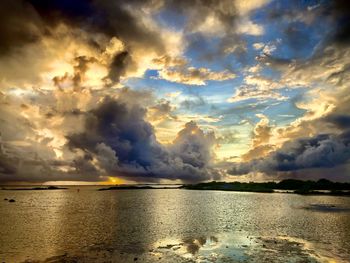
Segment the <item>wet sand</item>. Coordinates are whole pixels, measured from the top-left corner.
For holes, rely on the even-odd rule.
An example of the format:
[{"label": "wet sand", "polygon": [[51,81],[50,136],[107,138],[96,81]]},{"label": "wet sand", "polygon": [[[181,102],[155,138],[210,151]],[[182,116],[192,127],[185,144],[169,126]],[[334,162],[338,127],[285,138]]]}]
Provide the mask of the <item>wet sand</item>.
[{"label": "wet sand", "polygon": [[105,262],[145,262],[149,263],[154,262],[164,263],[189,262],[275,262],[281,263],[288,262],[318,262],[322,263],[335,262],[344,263],[350,261],[340,258],[336,258],[328,251],[326,247],[321,247],[316,244],[305,241],[300,239],[283,236],[275,238],[271,237],[260,237],[246,236],[241,232],[234,233],[220,234],[216,236],[202,237],[190,237],[179,240],[174,240],[168,239],[157,242],[146,251],[135,251],[134,246],[129,246],[121,248],[110,248],[94,246],[85,251],[75,254],[64,254],[53,256],[41,261],[29,260],[23,261],[26,263],[39,263],[79,262],[83,263],[94,262],[100,263]]}]

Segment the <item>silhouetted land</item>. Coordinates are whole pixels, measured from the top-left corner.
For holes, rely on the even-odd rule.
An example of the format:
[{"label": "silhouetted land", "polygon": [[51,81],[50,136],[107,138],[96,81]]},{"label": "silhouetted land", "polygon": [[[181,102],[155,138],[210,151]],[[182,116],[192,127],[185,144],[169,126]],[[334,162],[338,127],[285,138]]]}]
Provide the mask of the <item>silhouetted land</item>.
[{"label": "silhouetted land", "polygon": [[[184,185],[179,188],[194,190],[213,190],[232,191],[253,192],[257,192],[272,193],[276,190],[291,190],[293,193],[307,195],[350,195],[350,183],[345,183],[333,182],[326,179],[321,179],[317,181],[305,181],[292,179],[288,179],[280,182],[267,182],[261,183],[251,182],[247,183],[235,182],[216,182],[216,181],[205,183],[194,184],[190,184]],[[324,193],[323,190],[328,190]]]},{"label": "silhouetted land", "polygon": [[154,187],[147,185],[143,186],[135,185],[120,185],[118,186],[113,186],[111,187],[98,189],[98,191],[116,190],[131,190],[148,189],[176,189],[180,187]]},{"label": "silhouetted land", "polygon": [[147,189],[153,189],[153,187],[149,186],[140,186],[126,185],[122,185],[120,186],[115,186],[104,188],[98,189],[98,191],[116,190],[130,190]]},{"label": "silhouetted land", "polygon": [[29,187],[25,188],[2,188],[2,190],[20,191],[33,190],[59,190],[66,189],[68,188],[53,186],[49,186],[47,187],[39,187],[27,188]]}]

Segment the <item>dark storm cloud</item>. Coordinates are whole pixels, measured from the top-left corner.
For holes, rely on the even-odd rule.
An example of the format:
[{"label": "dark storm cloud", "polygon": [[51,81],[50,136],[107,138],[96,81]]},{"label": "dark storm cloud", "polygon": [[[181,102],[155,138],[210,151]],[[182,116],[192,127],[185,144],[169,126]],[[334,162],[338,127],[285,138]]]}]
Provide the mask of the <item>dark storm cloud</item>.
[{"label": "dark storm cloud", "polygon": [[316,22],[321,18],[325,23],[330,22],[332,23],[332,30],[329,32],[324,32],[329,34],[328,37],[329,41],[341,44],[345,44],[349,42],[350,38],[350,5],[349,1],[345,0],[319,1],[304,1],[300,0],[287,3],[287,7],[279,1],[275,1],[271,7],[269,13],[268,18],[275,21],[285,21],[289,22],[284,30],[288,41],[289,41],[293,47],[296,47],[307,44],[307,40],[310,36],[300,31],[301,22],[305,24],[304,27]]},{"label": "dark storm cloud", "polygon": [[41,34],[43,34],[43,26],[40,18],[33,7],[28,3],[24,1],[19,1],[5,0],[1,1],[0,16],[0,33],[1,37],[0,46],[0,55],[4,55],[11,51],[15,48],[19,48],[26,44],[34,42],[40,38]]},{"label": "dark storm cloud", "polygon": [[[8,55],[15,51],[20,50],[28,44],[38,41],[45,37],[58,37],[55,31],[62,24],[68,26],[68,30],[76,29],[80,32],[86,32],[85,37],[81,37],[85,44],[90,46],[103,52],[106,43],[96,40],[96,34],[104,36],[107,40],[114,37],[120,40],[128,51],[124,51],[114,55],[114,59],[110,65],[110,70],[108,77],[113,82],[118,81],[120,76],[125,73],[126,68],[132,66],[131,59],[134,50],[141,48],[146,51],[151,51],[160,55],[164,53],[165,49],[161,34],[154,29],[151,29],[134,14],[133,10],[138,10],[145,6],[149,6],[152,1],[131,1],[79,0],[75,1],[61,0],[44,1],[42,0],[17,0],[19,1],[3,0],[0,5],[0,33],[1,37],[0,50],[0,56]],[[76,82],[80,81],[79,76],[77,76]]]},{"label": "dark storm cloud", "polygon": [[[158,26],[148,25],[147,20],[142,19],[143,16],[151,16],[161,11],[174,12],[186,17],[184,30],[185,34],[202,33],[200,29],[203,23],[203,18],[213,17],[217,20],[224,32],[221,43],[214,49],[208,52],[202,48],[196,47],[202,50],[203,56],[218,55],[226,55],[225,50],[231,49],[238,54],[245,50],[243,43],[236,31],[236,22],[239,15],[237,9],[237,3],[228,0],[220,1],[172,1],[134,0],[130,1],[118,0],[113,1],[103,0],[78,0],[74,1],[64,0],[53,0],[49,1],[39,0],[21,0],[15,1],[5,0],[0,3],[0,32],[2,39],[0,46],[0,55],[5,55],[36,41],[40,40],[44,37],[60,38],[55,30],[62,24],[68,27],[68,31],[77,30],[72,36],[80,38],[88,45],[97,50],[103,51],[107,41],[114,37],[120,40],[124,46],[122,53],[114,54],[114,60],[110,65],[110,71],[108,77],[112,83],[118,81],[121,75],[126,73],[126,69],[135,66],[131,58],[135,58],[135,50],[149,52],[157,56],[165,55],[167,48],[164,37]],[[189,46],[194,39],[187,38]],[[106,38],[101,40],[101,34]]]},{"label": "dark storm cloud", "polygon": [[45,22],[51,25],[55,25],[58,23],[63,22],[78,23],[90,16],[95,21],[97,21],[95,17],[96,12],[90,0],[77,0],[73,1],[65,0],[53,0],[49,1],[41,0],[27,0],[24,2],[30,3]]},{"label": "dark storm cloud", "polygon": [[[237,6],[237,1],[225,0],[221,1],[209,0],[189,1],[183,0],[179,1],[171,0],[169,1],[165,1],[165,7],[169,10],[179,14],[182,16],[186,17],[186,23],[185,30],[190,33],[198,33],[200,34],[192,35],[189,46],[200,52],[200,59],[212,60],[218,57],[226,56],[228,54],[227,50],[232,49],[232,53],[236,54],[238,59],[244,59],[244,55],[246,54],[245,41],[241,38],[237,32],[237,22],[240,16]],[[215,48],[209,48],[212,44],[206,37],[205,32],[201,32],[200,28],[201,28],[207,17],[215,18],[221,26],[224,33],[224,35],[220,36],[220,40]],[[228,70],[230,70],[230,66],[226,65]]]},{"label": "dark storm cloud", "polygon": [[350,159],[350,133],[347,132],[340,135],[318,135],[311,138],[299,139],[286,143],[278,150],[261,159],[256,159],[249,162],[235,164],[228,172],[229,174],[236,175],[246,174],[250,172],[260,172],[267,173],[295,171],[311,168],[332,168],[339,165],[347,163]]},{"label": "dark storm cloud", "polygon": [[[197,181],[218,178],[218,173],[210,166],[212,155],[212,148],[215,143],[215,136],[210,133],[206,134],[193,122],[188,123],[184,129],[180,131],[173,145],[167,147],[160,144],[156,139],[153,127],[149,123],[145,121],[146,110],[137,105],[127,105],[121,100],[117,100],[107,97],[97,108],[89,112],[86,121],[85,131],[82,133],[72,134],[67,137],[69,142],[68,146],[73,150],[80,149],[97,160],[97,168],[104,171],[110,175],[129,177],[130,179],[141,178],[144,180],[153,180],[158,178],[175,179],[179,179],[187,181]],[[83,164],[80,159],[79,168]],[[91,163],[90,158],[85,161]]]},{"label": "dark storm cloud", "polygon": [[349,115],[341,114],[335,114],[330,116],[329,116],[325,118],[326,121],[333,124],[339,128],[342,129],[350,129],[350,117]]},{"label": "dark storm cloud", "polygon": [[73,83],[75,87],[81,86],[80,85],[84,78],[85,74],[88,69],[88,64],[96,61],[96,59],[92,57],[83,56],[79,56],[75,58],[77,65],[74,66],[74,70]]},{"label": "dark storm cloud", "polygon": [[118,53],[114,56],[112,61],[110,65],[109,66],[109,71],[108,76],[109,80],[113,83],[115,83],[119,82],[121,76],[122,76],[126,73],[127,67],[130,67],[132,63],[132,60],[130,55],[128,51],[123,51],[119,53]]},{"label": "dark storm cloud", "polygon": [[27,0],[35,9],[45,23],[51,26],[54,26],[61,22],[76,26],[99,33],[103,33],[111,37],[115,36],[126,42],[139,42],[148,45],[146,44],[161,46],[158,36],[138,22],[137,18],[133,16],[126,8],[126,3],[136,8],[140,7],[149,3],[151,1],[130,1],[128,2],[120,0],[115,1],[97,0],[79,0],[75,1],[65,0],[54,0],[50,1],[36,0]]},{"label": "dark storm cloud", "polygon": [[[67,36],[72,40],[103,55],[113,40],[118,40],[122,46],[121,50],[114,50],[115,54],[109,54],[108,60],[101,63],[107,63],[108,72],[105,78],[107,86],[115,84],[125,75],[131,72],[137,72],[139,64],[137,59],[140,54],[151,54],[155,57],[165,55],[170,47],[166,44],[168,40],[164,38],[164,30],[170,30],[152,22],[152,15],[162,10],[169,9],[176,9],[176,3],[148,0],[144,1],[138,0],[127,1],[119,0],[114,1],[102,0],[79,0],[75,1],[61,0],[44,1],[40,0],[21,0],[15,1],[5,0],[0,3],[0,32],[2,39],[0,46],[0,56],[17,61],[26,54],[30,64],[43,66],[47,65],[27,47],[30,43],[32,48],[46,42],[42,40],[59,40]],[[75,74],[73,81],[76,86],[81,83],[83,74]],[[21,75],[28,75],[36,81],[39,79],[35,71],[31,75],[28,70]],[[208,14],[213,3],[208,7],[206,3],[198,3],[198,6],[204,6]],[[199,18],[198,13],[196,16],[192,15],[191,22],[194,18],[198,26]],[[183,4],[179,4],[179,8],[188,14],[185,10]],[[87,65],[88,62],[80,60],[78,63]],[[42,56],[46,56],[48,52],[44,49]],[[97,57],[95,62],[102,62]],[[196,3],[189,8],[195,8]],[[10,75],[5,72],[4,77]],[[54,47],[53,53],[58,48]]]},{"label": "dark storm cloud", "polygon": [[232,26],[234,22],[234,18],[238,16],[237,11],[232,1],[224,0],[219,3],[215,0],[205,0],[193,1],[179,0],[181,1],[175,0],[171,0],[169,1],[165,1],[165,4],[169,9],[182,14],[187,14],[190,12],[194,12],[195,16],[189,18],[192,25],[199,24],[203,22],[200,18],[211,13],[215,13],[219,19],[221,21],[227,26],[227,30],[231,30],[230,25]]},{"label": "dark storm cloud", "polygon": [[343,43],[341,44],[349,43],[350,39],[350,5],[349,1],[345,0],[335,0],[330,2],[332,2],[331,14],[335,20],[336,24],[336,29],[333,36],[333,40],[338,43]]},{"label": "dark storm cloud", "polygon": [[134,161],[147,165],[147,161],[148,155],[144,155],[142,151],[152,152],[152,151],[156,152],[158,150],[150,143],[155,140],[152,126],[143,120],[146,111],[141,108],[135,107],[128,109],[126,105],[113,100],[110,98],[106,98],[101,106],[91,112],[87,119],[86,126],[86,132],[83,134],[77,134],[69,137],[69,145],[74,148],[79,147],[93,152],[97,144],[102,142],[114,149],[118,151],[117,154],[119,160],[130,163]]},{"label": "dark storm cloud", "polygon": [[[93,11],[89,1],[55,1],[27,0],[18,0],[14,1],[10,0],[1,1],[0,16],[0,33],[2,39],[0,45],[0,54],[3,55],[28,44],[39,40],[45,35],[51,35],[50,31],[53,27],[62,22],[72,24],[76,24],[92,15]],[[87,9],[91,10],[88,12],[85,10]]]}]

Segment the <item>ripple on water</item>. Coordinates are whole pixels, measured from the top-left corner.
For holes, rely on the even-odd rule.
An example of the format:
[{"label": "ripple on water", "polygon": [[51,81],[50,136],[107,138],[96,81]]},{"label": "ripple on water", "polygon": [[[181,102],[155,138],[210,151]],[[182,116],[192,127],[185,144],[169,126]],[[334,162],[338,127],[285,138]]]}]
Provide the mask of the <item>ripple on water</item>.
[{"label": "ripple on water", "polygon": [[0,206],[0,262],[22,262],[26,260],[44,260],[49,257],[48,262],[137,262],[214,262],[272,262],[285,262],[296,257],[301,262],[322,262],[323,258],[336,259],[337,262],[346,262],[350,257],[349,198],[332,196],[303,196],[288,194],[268,194],[181,190],[177,189],[151,190],[97,191],[96,187],[82,187],[79,193],[74,189],[51,191],[0,191],[0,199],[13,198],[17,201],[12,203],[3,201]]}]

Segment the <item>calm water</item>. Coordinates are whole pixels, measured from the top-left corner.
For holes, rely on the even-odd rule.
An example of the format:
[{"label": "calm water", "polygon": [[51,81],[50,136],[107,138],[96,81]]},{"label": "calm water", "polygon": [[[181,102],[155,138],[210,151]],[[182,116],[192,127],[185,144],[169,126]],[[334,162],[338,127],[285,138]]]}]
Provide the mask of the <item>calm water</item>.
[{"label": "calm water", "polygon": [[[281,193],[273,194],[246,193],[211,191],[196,191],[172,189],[162,190],[147,190],[97,191],[95,187],[81,187],[79,194],[74,187],[67,190],[39,191],[0,191],[0,258],[1,262],[43,261],[52,262],[216,262],[350,262],[350,197],[317,196],[303,196]],[[9,203],[3,198],[16,198],[16,203]]]}]

